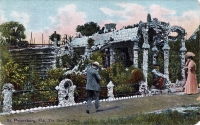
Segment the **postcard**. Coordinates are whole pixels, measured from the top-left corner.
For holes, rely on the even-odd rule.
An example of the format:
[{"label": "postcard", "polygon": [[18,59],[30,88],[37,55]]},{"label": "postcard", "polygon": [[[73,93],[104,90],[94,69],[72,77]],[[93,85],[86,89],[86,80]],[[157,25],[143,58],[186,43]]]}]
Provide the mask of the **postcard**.
[{"label": "postcard", "polygon": [[[141,115],[152,113],[168,112],[176,107],[178,112],[184,111],[189,112],[191,110],[196,115],[190,114],[192,120],[183,120],[179,123],[188,124],[197,124],[197,120],[200,116],[199,96],[200,88],[200,51],[199,34],[200,20],[200,0],[194,0],[111,0],[28,0],[0,0],[0,85],[1,89],[0,104],[0,124],[4,125],[11,124],[101,124],[109,123],[112,124],[145,124],[148,120]],[[177,124],[178,118],[183,119],[184,115],[179,115],[176,120],[169,118],[170,122],[163,120],[164,121],[149,120],[154,124],[166,124],[170,123]],[[191,106],[192,104],[192,108],[186,109]],[[143,119],[138,121],[135,119]],[[173,111],[171,115],[175,114]]]}]

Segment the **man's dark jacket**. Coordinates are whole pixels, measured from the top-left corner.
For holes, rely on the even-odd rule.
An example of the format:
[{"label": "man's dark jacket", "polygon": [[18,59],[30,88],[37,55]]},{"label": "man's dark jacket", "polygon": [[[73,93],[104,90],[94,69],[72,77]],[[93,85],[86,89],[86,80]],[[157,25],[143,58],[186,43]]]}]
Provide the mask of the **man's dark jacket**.
[{"label": "man's dark jacket", "polygon": [[87,77],[86,90],[90,90],[99,91],[100,90],[100,86],[99,83],[101,79],[100,74],[99,76],[98,70],[97,70],[92,67],[88,69],[87,72]]}]

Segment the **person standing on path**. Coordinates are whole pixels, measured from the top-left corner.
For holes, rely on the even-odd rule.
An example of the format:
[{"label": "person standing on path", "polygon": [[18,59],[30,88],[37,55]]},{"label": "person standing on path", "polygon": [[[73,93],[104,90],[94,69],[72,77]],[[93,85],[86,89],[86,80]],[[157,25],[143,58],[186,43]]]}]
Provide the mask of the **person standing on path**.
[{"label": "person standing on path", "polygon": [[93,99],[95,100],[95,104],[96,112],[97,112],[101,111],[99,104],[99,98],[100,84],[99,86],[101,78],[99,74],[99,63],[95,61],[96,62],[93,62],[92,66],[88,69],[86,73],[88,74],[86,74],[87,78],[86,88],[87,94],[87,100],[86,113],[88,113],[89,115],[91,103]]},{"label": "person standing on path", "polygon": [[187,78],[185,86],[185,92],[183,93],[188,94],[197,94],[198,92],[198,88],[196,76],[195,72],[196,68],[196,65],[194,61],[193,62],[193,57],[195,56],[191,56],[191,55],[187,57],[187,60],[185,69],[187,69]]}]

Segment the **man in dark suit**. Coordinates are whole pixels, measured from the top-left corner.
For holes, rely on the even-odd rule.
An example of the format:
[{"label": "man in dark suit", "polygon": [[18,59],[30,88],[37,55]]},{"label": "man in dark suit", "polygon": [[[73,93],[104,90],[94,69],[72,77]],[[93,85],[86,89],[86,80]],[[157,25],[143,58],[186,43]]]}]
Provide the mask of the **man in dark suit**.
[{"label": "man in dark suit", "polygon": [[98,71],[99,67],[99,63],[98,62],[94,62],[91,67],[87,70],[87,81],[86,86],[87,96],[87,100],[86,113],[90,114],[89,113],[91,104],[93,98],[95,100],[95,104],[96,112],[97,112],[101,111],[99,107],[99,95],[100,85],[99,85],[101,78]]}]

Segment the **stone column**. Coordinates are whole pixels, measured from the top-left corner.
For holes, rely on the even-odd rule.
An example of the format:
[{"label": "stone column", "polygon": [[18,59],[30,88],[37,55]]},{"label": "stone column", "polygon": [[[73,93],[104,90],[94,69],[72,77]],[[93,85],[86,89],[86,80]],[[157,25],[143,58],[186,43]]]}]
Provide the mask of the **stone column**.
[{"label": "stone column", "polygon": [[111,80],[107,86],[108,93],[107,96],[108,94],[108,99],[114,99],[113,88],[114,88],[114,84],[112,82]]},{"label": "stone column", "polygon": [[7,83],[3,85],[3,89],[2,94],[4,95],[3,106],[3,113],[10,113],[12,110],[12,95],[15,90],[14,91],[14,87],[11,83]]},{"label": "stone column", "polygon": [[138,45],[138,41],[134,41],[133,54],[134,55],[133,59],[133,63],[135,68],[138,68],[138,49],[139,51]]},{"label": "stone column", "polygon": [[57,42],[58,42],[56,37],[55,39],[54,37],[53,46],[53,47],[57,47]]},{"label": "stone column", "polygon": [[145,79],[145,84],[143,85],[147,86],[144,88],[147,89],[148,84],[147,84],[148,70],[148,50],[150,47],[149,43],[148,42],[148,34],[147,33],[148,29],[145,29],[144,26],[142,30],[144,41],[142,48],[143,50],[143,72]]},{"label": "stone column", "polygon": [[169,64],[169,52],[170,48],[168,44],[168,37],[167,35],[164,39],[165,43],[164,42],[164,47],[162,48],[164,52],[164,74],[168,82],[169,81],[170,83],[169,76],[169,72],[168,68]]},{"label": "stone column", "polygon": [[148,68],[148,48],[143,48],[143,66],[142,70],[143,68],[143,72],[145,79],[146,84],[147,82]]},{"label": "stone column", "polygon": [[184,37],[182,37],[181,42],[181,47],[179,51],[180,51],[181,67],[181,74],[184,82],[186,80],[185,71],[186,70],[182,70],[185,66],[185,54],[187,50],[185,46],[185,41]]},{"label": "stone column", "polygon": [[114,53],[114,51],[112,47],[110,47],[109,51],[110,49],[110,66],[115,62]]}]

